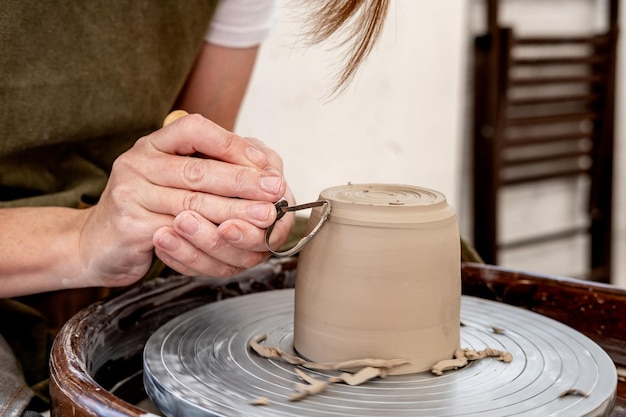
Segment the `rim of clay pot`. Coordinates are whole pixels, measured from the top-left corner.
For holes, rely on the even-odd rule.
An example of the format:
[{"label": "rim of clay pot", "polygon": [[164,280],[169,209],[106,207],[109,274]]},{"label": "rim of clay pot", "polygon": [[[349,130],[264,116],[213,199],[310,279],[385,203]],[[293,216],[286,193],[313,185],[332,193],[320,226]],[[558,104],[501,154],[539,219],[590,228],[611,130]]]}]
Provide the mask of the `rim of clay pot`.
[{"label": "rim of clay pot", "polygon": [[445,195],[441,192],[423,187],[399,184],[366,183],[362,184],[349,184],[327,188],[320,193],[320,198],[331,201],[332,210],[329,221],[341,223],[364,223],[400,227],[418,226],[424,223],[430,223],[452,219],[456,214],[454,210],[447,202]]}]

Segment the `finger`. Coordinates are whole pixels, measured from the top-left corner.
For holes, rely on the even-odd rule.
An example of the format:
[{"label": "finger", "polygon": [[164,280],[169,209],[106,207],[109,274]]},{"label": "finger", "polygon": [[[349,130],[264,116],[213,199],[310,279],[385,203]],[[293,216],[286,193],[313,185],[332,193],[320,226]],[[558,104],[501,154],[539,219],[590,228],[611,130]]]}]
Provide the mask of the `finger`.
[{"label": "finger", "polygon": [[200,222],[200,227],[191,237],[184,232],[179,232],[178,228],[163,227],[156,232],[154,236],[155,253],[165,262],[179,272],[192,275],[204,275],[229,276],[260,263],[269,257],[268,252],[258,252],[243,250],[232,245],[228,242],[220,238],[216,231],[216,227],[208,222]]},{"label": "finger", "polygon": [[145,178],[149,183],[163,187],[204,192],[229,197],[239,197],[248,199],[274,202],[281,198],[287,186],[284,177],[276,172],[245,167],[219,161],[207,159],[166,154],[146,146],[146,142],[136,144],[134,148],[120,156],[114,163],[114,171],[131,177],[132,172],[137,177]]},{"label": "finger", "polygon": [[[283,162],[278,153],[273,150],[267,146],[264,142],[256,138],[248,137],[243,138],[250,142],[255,146],[264,152],[265,152],[268,157],[268,163],[269,167],[273,167],[278,171],[282,173],[283,171]],[[186,115],[190,114],[183,110],[174,110],[167,115],[163,123],[163,127],[164,127],[183,117],[188,116]]]},{"label": "finger", "polygon": [[[181,216],[177,216],[173,223],[174,231],[200,251],[220,261],[234,266],[247,268],[255,265],[267,258],[267,250],[263,244],[263,230],[241,220],[228,220],[223,224],[228,225],[237,224],[237,229],[226,226],[228,230],[238,235],[232,239],[239,243],[234,244],[222,237],[221,226],[215,225],[193,212],[187,212]],[[192,221],[192,227],[186,222]]]},{"label": "finger", "polygon": [[168,266],[181,274],[195,276],[201,275],[218,276],[230,276],[239,272],[244,269],[220,261],[212,257],[201,251],[185,239],[178,235],[173,228],[166,226],[156,230],[153,238],[153,242],[155,249],[155,254]]},{"label": "finger", "polygon": [[282,175],[273,171],[255,169],[214,160],[200,158],[176,156],[165,154],[159,154],[146,165],[144,171],[147,178],[154,183],[166,187],[205,192],[227,197],[239,197],[253,200],[276,201],[284,194],[286,187],[286,182]]},{"label": "finger", "polygon": [[148,189],[140,193],[136,192],[135,196],[139,196],[140,205],[149,212],[179,216],[188,211],[194,211],[206,219],[216,224],[220,224],[229,219],[239,219],[250,223],[260,228],[267,228],[274,222],[277,212],[273,201],[277,200],[276,195],[267,199],[271,201],[253,200],[242,198],[233,198],[220,196],[212,193],[192,191],[174,188],[168,188],[150,185]]},{"label": "finger", "polygon": [[[221,223],[217,229],[218,235],[224,240],[236,247],[245,250],[259,252],[264,252],[268,251],[265,242],[266,229],[260,229],[254,226],[249,223],[234,219]],[[270,236],[270,247],[277,251],[286,241],[294,221],[294,217],[293,213],[288,213],[275,224]]]},{"label": "finger", "polygon": [[179,118],[161,129],[146,137],[144,139],[161,152],[180,155],[192,155],[198,153],[223,161],[238,165],[263,169],[268,167],[268,157],[265,152],[247,140],[223,128],[198,114],[193,114]]},{"label": "finger", "polygon": [[268,159],[268,166],[264,169],[273,169],[278,172],[282,174],[283,172],[283,163],[282,159],[277,152],[270,148],[262,141],[256,138],[245,137],[246,140],[250,141],[253,145],[257,147],[265,153]]}]

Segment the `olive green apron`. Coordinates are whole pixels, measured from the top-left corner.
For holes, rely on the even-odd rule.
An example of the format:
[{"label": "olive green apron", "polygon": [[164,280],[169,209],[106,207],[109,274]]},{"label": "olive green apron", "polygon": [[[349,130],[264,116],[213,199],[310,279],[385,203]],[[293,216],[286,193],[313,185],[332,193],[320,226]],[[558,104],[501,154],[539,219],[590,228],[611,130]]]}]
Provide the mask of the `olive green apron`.
[{"label": "olive green apron", "polygon": [[[195,60],[217,0],[62,1],[11,0],[2,2],[0,11],[0,208],[20,206],[54,206],[79,207],[96,203],[105,186],[113,161],[140,137],[158,128],[166,114],[171,110]],[[0,333],[15,352],[28,386],[35,387],[45,409],[48,348],[56,330],[69,315],[103,293],[100,289],[84,290],[80,297],[66,297],[64,293],[45,294],[13,300],[0,300]],[[0,387],[0,414],[7,415],[24,407],[33,392],[16,384],[12,397],[6,386]],[[0,378],[4,383],[3,367],[0,362]]]}]

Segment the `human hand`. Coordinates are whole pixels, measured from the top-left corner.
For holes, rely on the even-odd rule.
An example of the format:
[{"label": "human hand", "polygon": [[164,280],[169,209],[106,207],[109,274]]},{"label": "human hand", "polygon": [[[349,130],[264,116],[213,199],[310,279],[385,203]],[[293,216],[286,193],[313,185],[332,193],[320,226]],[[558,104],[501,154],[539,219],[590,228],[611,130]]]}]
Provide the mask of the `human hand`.
[{"label": "human hand", "polygon": [[[170,267],[183,274],[225,276],[231,275],[265,260],[269,255],[264,243],[264,230],[274,222],[277,213],[273,203],[284,196],[291,204],[295,201],[282,174],[282,162],[279,156],[258,140],[240,137],[197,115],[189,115],[137,141],[134,146],[115,161],[109,181],[99,203],[92,208],[81,234],[80,247],[81,260],[85,268],[84,285],[118,286],[130,284],[143,276],[151,264],[153,252]],[[280,220],[272,234],[272,247],[278,247],[285,241],[293,222],[293,215]]]}]

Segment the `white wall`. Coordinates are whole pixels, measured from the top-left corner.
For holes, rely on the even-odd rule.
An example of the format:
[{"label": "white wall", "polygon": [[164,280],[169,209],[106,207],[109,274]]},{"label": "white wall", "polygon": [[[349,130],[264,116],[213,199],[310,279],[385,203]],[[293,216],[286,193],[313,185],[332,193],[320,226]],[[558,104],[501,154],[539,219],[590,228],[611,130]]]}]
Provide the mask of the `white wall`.
[{"label": "white wall", "polygon": [[306,49],[296,44],[302,31],[292,11],[284,7],[289,1],[283,0],[277,28],[263,49],[237,127],[239,133],[260,138],[276,149],[283,156],[287,177],[299,202],[315,200],[322,189],[351,182],[380,182],[412,184],[436,189],[447,195],[452,204],[458,201],[459,169],[465,69],[466,8],[463,0],[447,0],[443,3],[408,0],[393,0],[384,33],[376,49],[346,92],[328,103],[323,99],[333,83],[333,75],[339,62],[327,46]]},{"label": "white wall", "polygon": [[[457,210],[462,232],[467,233],[469,225],[466,161],[469,134],[468,125],[470,44],[472,36],[480,30],[483,0],[448,0],[442,1],[394,0],[383,37],[355,81],[343,95],[327,103],[323,99],[333,82],[332,76],[338,62],[328,46],[306,49],[298,45],[300,26],[288,0],[280,0],[281,12],[276,30],[263,48],[237,127],[238,133],[263,139],[283,156],[287,176],[299,202],[313,201],[324,188],[349,182],[392,182],[425,186],[442,191]],[[605,0],[502,0],[507,6],[503,11],[503,20],[512,22],[517,19],[527,21],[522,31],[547,33],[572,27],[581,30],[598,29],[603,19]],[[626,142],[622,118],[626,88],[622,80],[626,79],[626,41],[621,37],[616,148],[616,237],[615,254],[617,283],[626,286]],[[575,254],[583,252],[584,242],[574,242],[566,249],[523,252],[508,261],[510,266],[530,270],[567,275],[583,268],[583,258]],[[507,212],[516,221],[504,226],[515,233],[524,231],[525,220],[545,219],[540,226],[552,226],[556,216],[575,214],[565,212],[551,200],[551,190],[534,190],[530,197],[522,192],[513,199],[546,197],[535,213],[516,213],[512,204]],[[626,7],[621,4],[621,21],[626,22]],[[536,10],[542,10],[537,19]]]}]

